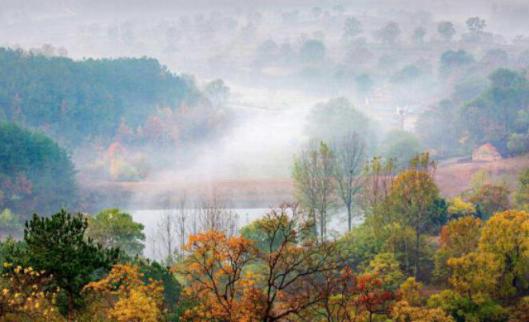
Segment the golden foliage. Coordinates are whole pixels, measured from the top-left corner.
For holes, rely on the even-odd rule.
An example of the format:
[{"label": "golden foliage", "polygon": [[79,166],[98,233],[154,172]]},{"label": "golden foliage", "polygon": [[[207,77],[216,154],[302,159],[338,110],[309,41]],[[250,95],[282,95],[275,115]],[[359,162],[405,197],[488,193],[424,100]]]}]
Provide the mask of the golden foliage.
[{"label": "golden foliage", "polygon": [[102,299],[106,303],[96,302],[92,304],[104,310],[108,319],[119,321],[137,321],[154,322],[160,320],[163,312],[163,287],[161,282],[150,280],[148,284],[143,281],[143,276],[138,267],[128,264],[117,264],[112,269],[108,276],[98,281],[90,283],[85,287],[84,291]]},{"label": "golden foliage", "polygon": [[476,249],[478,245],[480,237],[482,224],[481,219],[470,216],[466,216],[455,220],[451,221],[446,225],[442,227],[440,235],[440,242],[441,250],[445,252],[450,257],[457,257],[462,256]]},{"label": "golden foliage", "polygon": [[453,258],[448,259],[448,265],[451,270],[451,274],[449,281],[453,288],[461,294],[467,296],[477,302],[479,302],[486,299],[495,292],[498,279],[501,273],[501,264],[497,257],[493,254],[485,252],[473,252],[461,257]]},{"label": "golden foliage", "polygon": [[476,207],[472,203],[464,201],[460,196],[457,196],[452,199],[449,203],[448,210],[449,215],[452,216],[470,216],[475,214],[476,212]]},{"label": "golden foliage", "polygon": [[522,211],[517,211],[511,210],[495,214],[484,226],[479,243],[480,252],[486,252],[494,255],[501,266],[501,272],[499,284],[499,295],[503,297],[515,295],[519,292],[529,287],[527,278],[526,277],[529,272],[529,213]]},{"label": "golden foliage", "polygon": [[254,258],[255,250],[251,242],[242,237],[228,237],[223,233],[215,230],[190,236],[185,249],[189,254],[184,264],[185,267],[182,272],[188,279],[188,285],[184,290],[184,297],[198,304],[184,313],[184,320],[196,321],[205,320],[241,321],[252,321],[260,311],[260,298],[263,294],[255,288],[254,276],[250,273],[243,275],[243,268]]},{"label": "golden foliage", "polygon": [[64,319],[58,312],[54,305],[55,303],[57,292],[49,290],[46,287],[49,278],[42,272],[35,271],[30,267],[23,268],[20,266],[12,267],[11,263],[3,263],[4,267],[9,273],[3,275],[1,281],[0,302],[0,317],[2,317],[2,321],[63,321]]},{"label": "golden foliage", "polygon": [[421,291],[423,287],[422,283],[416,281],[414,277],[409,277],[400,287],[398,292],[401,299],[412,305],[421,305]]},{"label": "golden foliage", "polygon": [[438,308],[429,308],[410,306],[409,302],[403,301],[399,301],[393,306],[392,311],[392,320],[398,322],[407,322],[411,321],[416,322],[452,322],[455,320],[445,313],[442,309]]}]

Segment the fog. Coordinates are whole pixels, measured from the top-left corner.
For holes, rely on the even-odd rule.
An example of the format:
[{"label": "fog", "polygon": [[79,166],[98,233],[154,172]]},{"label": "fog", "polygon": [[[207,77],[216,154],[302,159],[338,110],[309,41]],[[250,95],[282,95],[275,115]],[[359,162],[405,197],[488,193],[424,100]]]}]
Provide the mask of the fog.
[{"label": "fog", "polygon": [[[129,149],[131,155],[137,153],[148,166],[149,172],[133,180],[98,179],[90,169],[98,156],[90,146],[70,148],[81,177],[93,184],[127,191],[127,197],[116,202],[129,208],[164,208],[168,197],[190,190],[208,195],[223,194],[234,203],[239,191],[232,187],[223,189],[217,182],[251,182],[251,188],[259,192],[259,183],[290,179],[292,159],[312,137],[307,117],[314,106],[342,96],[370,120],[372,153],[381,153],[385,136],[393,130],[405,130],[421,138],[415,125],[419,115],[444,99],[450,98],[470,79],[479,79],[486,87],[488,74],[498,67],[525,68],[524,53],[529,47],[527,14],[529,6],[525,1],[427,1],[279,1],[220,0],[216,1],[144,1],[2,0],[0,16],[0,46],[18,48],[50,56],[61,56],[79,60],[90,58],[153,57],[172,72],[192,79],[203,92],[212,80],[221,79],[230,93],[219,102],[207,97],[214,107],[218,129],[213,136],[201,137],[201,128],[191,129],[195,139],[185,141],[182,146],[159,149],[157,145]],[[440,55],[451,50],[466,50],[473,58],[472,67],[444,67]],[[279,195],[247,203],[264,208],[291,196]],[[474,32],[465,23],[470,16],[486,20],[486,27]],[[440,22],[452,22],[454,31],[443,34],[439,31]],[[471,98],[476,95],[466,86],[463,94]],[[321,123],[322,128],[334,126]]]}]

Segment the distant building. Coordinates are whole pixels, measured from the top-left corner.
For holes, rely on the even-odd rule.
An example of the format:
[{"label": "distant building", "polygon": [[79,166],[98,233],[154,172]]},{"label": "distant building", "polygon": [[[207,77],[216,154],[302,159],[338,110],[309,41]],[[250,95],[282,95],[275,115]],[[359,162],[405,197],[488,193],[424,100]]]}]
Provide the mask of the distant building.
[{"label": "distant building", "polygon": [[481,162],[490,162],[495,161],[503,159],[501,155],[498,151],[492,144],[488,143],[485,144],[475,149],[472,154],[472,161]]}]

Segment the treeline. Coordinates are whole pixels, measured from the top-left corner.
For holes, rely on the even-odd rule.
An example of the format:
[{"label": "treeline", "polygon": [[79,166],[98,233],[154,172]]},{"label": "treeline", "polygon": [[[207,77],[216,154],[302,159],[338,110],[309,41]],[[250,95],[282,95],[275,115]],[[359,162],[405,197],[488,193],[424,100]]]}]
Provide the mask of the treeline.
[{"label": "treeline", "polygon": [[[484,90],[480,91],[478,82],[467,83],[464,89],[456,90],[451,97],[419,115],[417,122],[417,133],[427,147],[434,149],[439,156],[444,157],[468,152],[484,143],[490,143],[504,156],[523,154],[529,152],[529,83],[526,76],[523,72],[506,69],[498,69],[489,76],[488,83]],[[475,93],[468,97],[464,97],[474,90]]]},{"label": "treeline", "polygon": [[89,59],[78,61],[62,57],[51,57],[18,50],[0,48],[0,119],[42,130],[69,146],[75,146],[96,139],[107,143],[115,137],[120,125],[136,128],[143,125],[149,117],[162,107],[178,110],[183,104],[193,105],[203,98],[192,79],[171,73],[155,59],[147,58]]},{"label": "treeline", "polygon": [[380,155],[386,158],[394,158],[399,167],[406,165],[407,160],[420,151],[428,150],[435,159],[444,159],[452,157],[469,155],[477,148],[485,144],[491,144],[502,156],[507,157],[526,154],[529,150],[529,81],[523,70],[514,70],[501,68],[496,70],[486,78],[472,78],[458,84],[451,96],[419,113],[415,125],[415,131],[409,132],[403,128],[408,116],[408,111],[402,110],[399,116],[400,128],[392,130],[379,137],[381,126],[364,114],[345,98],[336,98],[312,107],[308,116],[305,134],[312,140],[322,140],[329,142],[353,129],[366,141],[367,152],[372,155]]}]

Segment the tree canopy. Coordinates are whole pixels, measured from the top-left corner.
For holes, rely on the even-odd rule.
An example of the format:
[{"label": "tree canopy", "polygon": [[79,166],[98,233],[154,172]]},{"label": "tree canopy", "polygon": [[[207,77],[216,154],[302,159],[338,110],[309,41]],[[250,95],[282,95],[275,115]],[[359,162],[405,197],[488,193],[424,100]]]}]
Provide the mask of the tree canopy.
[{"label": "tree canopy", "polygon": [[26,130],[14,124],[2,123],[0,127],[0,208],[7,208],[28,219],[32,212],[50,213],[61,207],[72,207],[77,205],[78,197],[74,166],[67,152],[51,139],[40,133]]}]

